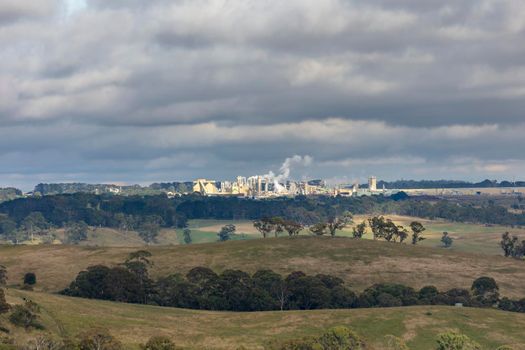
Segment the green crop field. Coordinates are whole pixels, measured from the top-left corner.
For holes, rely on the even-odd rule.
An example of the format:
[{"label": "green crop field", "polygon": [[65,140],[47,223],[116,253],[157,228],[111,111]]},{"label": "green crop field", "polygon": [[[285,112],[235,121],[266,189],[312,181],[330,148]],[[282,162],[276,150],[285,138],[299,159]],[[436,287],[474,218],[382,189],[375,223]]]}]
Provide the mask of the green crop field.
[{"label": "green crop field", "polygon": [[[244,313],[197,311],[70,298],[53,295],[10,290],[8,296],[11,303],[21,302],[22,297],[35,301],[42,307],[41,319],[47,331],[63,337],[73,337],[87,328],[102,327],[107,329],[130,349],[138,349],[138,345],[153,335],[167,335],[178,345],[190,349],[236,349],[240,344],[250,349],[262,349],[268,341],[286,339],[318,334],[328,327],[342,325],[352,327],[368,344],[370,349],[384,349],[386,335],[391,334],[403,338],[413,350],[434,348],[436,335],[447,330],[458,330],[477,341],[488,349],[493,349],[503,344],[513,345],[516,350],[525,349],[525,314],[509,313],[495,310],[430,306],[374,309],[330,310]],[[36,330],[28,333],[13,328],[17,339],[37,336]]]}]

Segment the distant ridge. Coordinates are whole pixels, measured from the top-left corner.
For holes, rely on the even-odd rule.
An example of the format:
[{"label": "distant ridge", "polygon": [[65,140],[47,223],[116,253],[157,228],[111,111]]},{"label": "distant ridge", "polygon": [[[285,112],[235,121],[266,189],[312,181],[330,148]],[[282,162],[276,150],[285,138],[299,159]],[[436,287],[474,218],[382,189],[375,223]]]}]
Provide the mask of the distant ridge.
[{"label": "distant ridge", "polygon": [[399,180],[391,182],[382,181],[378,181],[378,188],[383,188],[383,186],[387,189],[419,189],[442,188],[502,188],[521,187],[525,187],[525,181],[515,181],[513,182],[505,180],[499,182],[496,180],[489,180],[487,179],[480,182],[470,182],[459,180]]}]

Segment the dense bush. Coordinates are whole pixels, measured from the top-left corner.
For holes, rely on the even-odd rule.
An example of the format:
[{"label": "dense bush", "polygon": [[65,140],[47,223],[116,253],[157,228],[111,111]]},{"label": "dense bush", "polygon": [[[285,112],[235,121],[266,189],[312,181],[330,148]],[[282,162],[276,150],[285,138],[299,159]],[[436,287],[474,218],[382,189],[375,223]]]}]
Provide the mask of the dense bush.
[{"label": "dense bush", "polygon": [[138,276],[127,269],[120,267],[110,268],[102,265],[90,266],[86,271],[81,271],[77,277],[63,293],[67,295],[95,299],[109,300],[132,303],[141,303],[144,298],[145,291],[142,287]]},{"label": "dense bush", "polygon": [[151,338],[150,338],[146,344],[141,346],[141,350],[175,350],[177,349],[175,345],[168,337],[162,336],[155,336]]},{"label": "dense bush", "polygon": [[27,329],[31,328],[42,329],[41,325],[38,321],[38,315],[40,311],[38,305],[32,302],[28,301],[23,305],[15,305],[12,309],[11,313],[9,316],[9,320],[13,325]]},{"label": "dense bush", "polygon": [[438,335],[437,341],[438,345],[436,350],[481,350],[481,346],[467,336],[456,332],[449,332]]},{"label": "dense bush", "polygon": [[29,272],[24,275],[23,283],[26,285],[35,285],[37,280],[36,277],[35,273]]}]

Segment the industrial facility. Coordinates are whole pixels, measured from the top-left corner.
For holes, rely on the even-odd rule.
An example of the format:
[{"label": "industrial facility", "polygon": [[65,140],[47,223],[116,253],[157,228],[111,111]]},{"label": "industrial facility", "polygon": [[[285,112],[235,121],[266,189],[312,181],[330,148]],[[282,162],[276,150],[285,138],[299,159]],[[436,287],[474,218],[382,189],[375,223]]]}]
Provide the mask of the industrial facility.
[{"label": "industrial facility", "polygon": [[279,183],[274,177],[268,176],[257,176],[247,177],[238,176],[235,181],[219,181],[203,179],[198,179],[193,182],[193,191],[207,196],[218,196],[223,195],[249,197],[266,197],[289,196],[302,195],[325,194],[329,194],[330,190],[323,181],[319,180],[299,182],[291,181],[287,181],[284,183]]},{"label": "industrial facility", "polygon": [[392,194],[391,191],[383,189],[377,189],[377,177],[370,177],[368,180],[368,187],[361,188],[357,182],[351,185],[342,185],[334,187],[327,186],[326,182],[322,180],[298,181],[287,180],[282,183],[275,177],[270,175],[263,176],[238,177],[233,181],[218,181],[206,179],[196,179],[193,183],[193,192],[201,194],[205,196],[233,196],[259,198],[302,195],[365,196],[387,194]]}]

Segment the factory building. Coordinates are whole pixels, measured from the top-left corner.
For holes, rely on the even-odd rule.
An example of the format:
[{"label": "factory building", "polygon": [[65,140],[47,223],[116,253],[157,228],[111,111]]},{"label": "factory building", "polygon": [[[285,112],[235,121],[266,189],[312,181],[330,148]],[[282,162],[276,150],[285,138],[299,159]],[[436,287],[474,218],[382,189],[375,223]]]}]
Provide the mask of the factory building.
[{"label": "factory building", "polygon": [[193,182],[193,190],[194,194],[195,192],[199,193],[203,195],[215,195],[219,193],[219,188],[218,190],[216,181],[203,179],[198,179]]},{"label": "factory building", "polygon": [[373,176],[368,179],[368,187],[369,191],[373,192],[377,191],[377,178],[374,176]]}]

